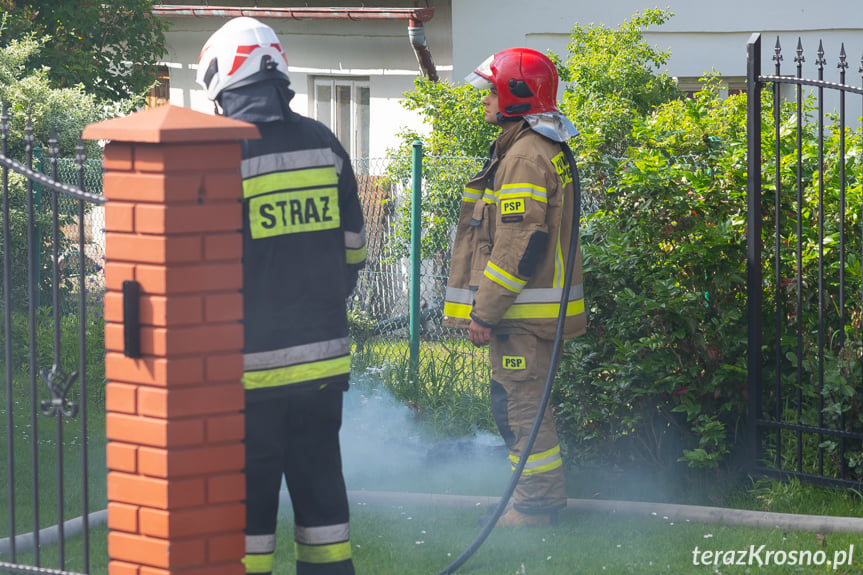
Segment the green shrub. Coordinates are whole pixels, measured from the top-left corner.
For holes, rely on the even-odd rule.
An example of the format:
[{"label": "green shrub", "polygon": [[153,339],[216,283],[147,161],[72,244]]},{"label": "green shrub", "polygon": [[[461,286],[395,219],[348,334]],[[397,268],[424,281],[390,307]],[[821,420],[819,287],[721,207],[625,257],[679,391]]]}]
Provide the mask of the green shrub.
[{"label": "green shrub", "polygon": [[[79,142],[90,156],[98,156],[101,152],[97,141],[83,143],[80,139],[81,132],[87,124],[106,119],[123,111],[129,111],[133,102],[125,100],[114,103],[102,102],[79,86],[63,89],[52,86],[47,69],[32,66],[45,46],[46,39],[28,36],[10,40],[5,37],[4,18],[0,22],[0,102],[7,114],[8,130],[7,155],[23,164],[27,164],[27,148],[36,157],[36,148],[41,148],[41,171],[50,174],[49,152],[53,143],[58,155],[65,158],[76,157]],[[11,263],[10,285],[13,309],[26,307],[29,297],[27,289],[30,272],[28,267],[32,262],[38,266],[38,302],[49,302],[52,279],[52,191],[34,186],[34,205],[33,224],[37,232],[28,238],[28,185],[24,177],[9,170],[10,247],[0,244],[0,261],[8,257]],[[61,193],[58,199],[58,228],[78,223],[78,202]],[[101,181],[101,162],[84,165],[87,182]],[[73,242],[60,232],[57,246],[61,257],[70,255]],[[62,269],[64,279],[59,282],[63,290],[69,291],[68,278],[78,273],[76,269]],[[67,183],[77,185],[76,178],[65,174],[59,178]],[[89,203],[84,206],[85,213],[93,207]],[[27,246],[32,239],[34,250]],[[0,220],[0,232],[4,223]]]},{"label": "green shrub", "polygon": [[582,226],[586,298],[589,320],[588,334],[567,345],[556,401],[563,430],[570,443],[598,456],[634,457],[668,468],[680,457],[694,467],[715,468],[728,454],[745,411],[746,351],[745,284],[745,97],[719,98],[717,80],[711,80],[695,98],[673,101],[661,106],[645,120],[636,123],[631,134],[632,145],[599,211],[587,215]]},{"label": "green shrub", "polygon": [[[589,457],[646,461],[667,468],[682,460],[691,468],[727,469],[740,439],[747,408],[746,225],[746,96],[719,97],[718,78],[706,78],[703,90],[693,98],[666,103],[632,129],[632,145],[600,210],[586,216],[582,226],[588,334],[567,344],[555,401],[567,442]],[[796,403],[797,393],[812,398],[817,392],[818,350],[809,342],[803,348],[802,388],[797,386],[796,330],[798,318],[807,341],[818,325],[817,298],[812,291],[818,280],[817,195],[816,131],[805,113],[803,132],[803,190],[802,261],[803,307],[799,319],[795,307],[797,289],[785,280],[777,291],[772,270],[776,214],[771,196],[775,147],[772,102],[767,92],[763,96],[764,208],[762,265],[765,283],[762,322],[765,344],[773,341],[778,300],[783,342],[780,365],[783,398]],[[861,409],[853,390],[860,376],[860,303],[850,298],[846,303],[845,343],[841,341],[835,312],[827,321],[826,367],[822,414],[828,422],[860,426]],[[795,277],[796,146],[793,139],[780,145],[782,182],[780,251],[784,277]],[[838,269],[838,138],[825,140],[824,213],[828,213],[826,269]],[[847,292],[860,293],[860,240],[847,236]],[[860,176],[848,174],[847,205],[860,205]],[[775,378],[775,353],[763,353],[764,382]],[[826,279],[830,305],[837,308],[838,274]],[[804,407],[802,423],[818,422],[817,400]],[[763,398],[765,413],[776,411],[772,386],[766,384]],[[782,104],[782,137],[792,126],[793,110]],[[847,158],[859,158],[859,136],[848,139]],[[859,213],[849,210],[845,229],[859,229]],[[797,423],[794,403],[782,421]],[[861,453],[848,451],[846,457],[857,464]],[[763,446],[774,455],[778,447],[767,442]],[[782,448],[787,463],[793,444]],[[824,441],[828,455],[837,447]]]}]

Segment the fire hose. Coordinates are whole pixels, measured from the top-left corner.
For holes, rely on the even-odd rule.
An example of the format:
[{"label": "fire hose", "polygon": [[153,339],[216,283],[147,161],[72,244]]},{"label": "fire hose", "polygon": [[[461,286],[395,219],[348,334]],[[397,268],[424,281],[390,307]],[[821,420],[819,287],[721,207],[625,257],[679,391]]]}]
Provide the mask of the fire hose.
[{"label": "fire hose", "polygon": [[463,553],[436,575],[448,575],[454,573],[480,548],[496,525],[497,521],[503,513],[521,476],[537,437],[542,420],[550,399],[556,372],[562,349],[563,335],[572,277],[572,270],[574,266],[578,243],[581,212],[581,192],[579,175],[573,155],[567,143],[562,141],[561,146],[571,167],[574,188],[573,219],[563,287],[561,296],[553,349],[543,391],[536,416],[533,423],[527,441],[507,487],[497,506],[488,521],[474,541]]}]

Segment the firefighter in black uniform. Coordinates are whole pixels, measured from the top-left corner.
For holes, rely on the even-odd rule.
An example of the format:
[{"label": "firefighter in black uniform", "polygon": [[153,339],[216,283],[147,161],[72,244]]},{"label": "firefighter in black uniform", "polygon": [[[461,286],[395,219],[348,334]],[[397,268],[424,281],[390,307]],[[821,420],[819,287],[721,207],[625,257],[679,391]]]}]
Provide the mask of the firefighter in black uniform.
[{"label": "firefighter in black uniform", "polygon": [[296,571],[298,575],[353,575],[349,529],[349,510],[341,463],[339,436],[343,392],[349,387],[350,349],[345,302],[365,261],[365,230],[355,177],[348,156],[333,133],[322,124],[292,111],[286,58],[274,30],[251,17],[231,19],[210,37],[201,52],[196,79],[225,116],[257,124],[262,138],[243,141],[244,384],[246,391],[246,467],[247,513],[245,566],[248,574],[270,573],[273,568],[280,485],[284,476],[292,500],[295,524]]}]

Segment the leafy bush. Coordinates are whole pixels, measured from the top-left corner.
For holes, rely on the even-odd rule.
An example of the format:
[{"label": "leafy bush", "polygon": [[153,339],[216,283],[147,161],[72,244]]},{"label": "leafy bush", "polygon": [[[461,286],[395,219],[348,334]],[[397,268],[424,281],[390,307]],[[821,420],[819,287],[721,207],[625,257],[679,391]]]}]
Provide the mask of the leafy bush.
[{"label": "leafy bush", "polygon": [[3,36],[0,40],[0,46],[18,39],[32,37],[51,39],[33,62],[36,68],[49,67],[52,85],[66,88],[81,86],[90,94],[95,94],[101,99],[114,101],[130,98],[142,98],[156,81],[157,62],[166,54],[164,33],[170,28],[170,22],[163,18],[154,17],[152,13],[153,3],[149,0],[125,0],[121,2],[108,2],[89,0],[31,0],[24,2],[13,0],[0,0]]},{"label": "leafy bush", "polygon": [[667,468],[680,456],[694,467],[716,467],[728,454],[745,411],[746,351],[745,284],[745,134],[746,102],[743,96],[720,100],[715,79],[694,98],[669,102],[633,127],[629,153],[599,211],[586,215],[581,234],[584,255],[585,287],[589,323],[587,336],[569,342],[559,377],[557,399],[559,419],[568,441],[593,454],[635,457]]},{"label": "leafy bush", "polygon": [[674,15],[669,10],[649,9],[636,14],[613,29],[600,24],[587,26],[576,23],[571,30],[567,56],[565,60],[553,56],[566,87],[560,107],[582,132],[571,142],[581,164],[604,164],[611,158],[619,157],[628,149],[632,125],[651,112],[653,108],[679,96],[675,81],[661,69],[671,55],[647,44],[642,36],[650,27],[664,24]]},{"label": "leafy bush", "polygon": [[[0,44],[0,103],[6,108],[8,125],[7,156],[24,164],[28,163],[28,149],[32,155],[36,146],[43,149],[41,171],[47,172],[48,156],[53,144],[58,156],[72,157],[76,155],[81,133],[87,124],[105,119],[130,107],[133,102],[127,101],[109,105],[84,92],[82,87],[57,89],[52,87],[46,68],[33,69],[32,64],[44,47],[45,41],[27,36]],[[52,191],[34,189],[33,228],[39,231],[28,238],[28,185],[24,177],[10,170],[9,174],[10,246],[0,245],[0,258],[9,257],[11,264],[10,284],[13,309],[26,306],[29,299],[28,289],[29,269],[31,263],[38,266],[38,297],[44,302],[49,301],[52,284]],[[58,228],[78,224],[78,202],[60,193],[58,200]],[[60,232],[57,245],[60,256],[68,255],[74,242]],[[89,180],[101,181],[101,164],[84,166]],[[84,146],[87,153],[98,156],[101,152],[97,142],[89,142]],[[69,269],[60,271],[66,279],[78,271]],[[68,293],[69,285],[61,277],[60,290]],[[5,32],[0,22],[0,36]],[[92,206],[88,204],[84,207],[86,213]],[[0,220],[0,232],[4,224]]]},{"label": "leafy bush", "polygon": [[[586,216],[582,229],[589,328],[586,336],[568,343],[556,399],[563,432],[570,444],[589,456],[644,460],[666,468],[681,460],[693,468],[728,469],[747,409],[746,369],[747,333],[745,270],[746,256],[746,96],[719,97],[718,78],[706,78],[704,89],[691,99],[674,101],[657,108],[645,121],[636,122],[631,133],[632,145],[600,210]],[[795,277],[798,234],[801,248],[801,310],[797,314],[797,285],[783,278],[777,290],[773,272],[776,212],[769,190],[775,189],[773,103],[767,92],[763,96],[764,201],[762,269],[765,282],[762,317],[765,344],[774,341],[778,301],[782,343],[779,362],[786,423],[817,424],[819,417],[839,427],[861,429],[861,406],[853,387],[860,376],[860,302],[851,296],[845,303],[846,325],[842,331],[837,320],[839,304],[838,257],[840,198],[838,134],[824,142],[824,195],[827,301],[833,312],[828,318],[824,361],[813,343],[804,344],[799,385],[795,330],[800,326],[804,341],[812,343],[820,320],[817,302],[818,266],[818,132],[805,111],[802,131],[802,218],[799,233],[796,228],[796,143],[783,138],[795,125],[792,104],[780,104],[780,183],[784,192],[780,201],[782,278]],[[859,136],[850,135],[847,146],[846,204],[860,205],[859,158]],[[849,232],[846,238],[846,293],[860,293],[860,238]],[[796,438],[784,433],[785,447],[765,442],[768,453],[782,452],[786,464],[796,457]],[[818,402],[798,403],[797,397],[817,397],[818,365],[825,365],[823,408],[819,414]],[[764,348],[764,382],[775,378],[776,355]],[[773,385],[764,387],[764,413],[777,413]],[[859,229],[859,212],[847,210],[846,230]],[[819,442],[804,436],[806,458],[813,458]],[[860,450],[845,453],[851,467],[860,465]],[[819,446],[836,459],[838,446],[826,441]]]},{"label": "leafy bush", "polygon": [[[62,156],[73,156],[82,130],[87,124],[109,118],[119,113],[130,111],[135,104],[132,100],[122,100],[115,103],[106,103],[85,92],[82,86],[66,88],[57,88],[52,85],[47,68],[34,67],[33,63],[44,49],[46,40],[27,36],[9,41],[4,36],[4,30],[0,22],[0,37],[3,41],[0,45],[0,103],[9,109],[9,156],[23,159],[25,142],[25,126],[31,122],[33,130],[33,145],[46,147],[53,133]],[[86,142],[87,155],[93,155],[99,152],[98,142]]]}]

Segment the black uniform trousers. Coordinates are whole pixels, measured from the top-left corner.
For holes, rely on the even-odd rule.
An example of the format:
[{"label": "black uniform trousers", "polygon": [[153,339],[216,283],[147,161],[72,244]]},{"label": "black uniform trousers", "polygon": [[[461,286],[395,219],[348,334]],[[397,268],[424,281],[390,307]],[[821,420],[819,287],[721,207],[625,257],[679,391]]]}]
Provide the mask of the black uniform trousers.
[{"label": "black uniform trousers", "polygon": [[281,481],[285,478],[293,506],[297,575],[354,575],[349,536],[349,509],[341,461],[339,434],[342,418],[343,390],[332,385],[322,388],[290,389],[281,397],[257,401],[248,394],[245,414],[246,430],[246,488],[247,500],[246,555],[244,562],[248,573],[262,574],[271,572],[275,553],[275,541]]}]

